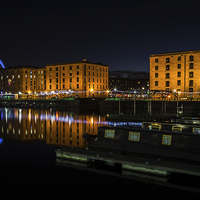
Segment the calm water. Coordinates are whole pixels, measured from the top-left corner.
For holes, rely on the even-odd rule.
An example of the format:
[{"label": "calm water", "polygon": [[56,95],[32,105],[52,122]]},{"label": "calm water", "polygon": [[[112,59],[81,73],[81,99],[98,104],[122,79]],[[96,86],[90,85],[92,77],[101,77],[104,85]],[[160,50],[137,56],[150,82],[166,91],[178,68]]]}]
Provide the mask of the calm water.
[{"label": "calm water", "polygon": [[0,112],[0,152],[1,186],[2,195],[5,194],[7,198],[16,198],[19,196],[26,199],[47,199],[52,197],[57,199],[72,198],[78,198],[101,199],[107,197],[118,197],[129,198],[133,195],[136,199],[168,196],[173,197],[178,194],[180,198],[186,195],[195,195],[192,193],[186,192],[175,189],[172,189],[160,186],[107,175],[65,167],[60,167],[56,165],[55,149],[64,147],[85,148],[86,144],[82,136],[84,132],[93,134],[97,134],[98,127],[110,123],[105,121],[105,117],[95,114],[79,114],[62,111],[41,110],[10,108],[1,108]]}]

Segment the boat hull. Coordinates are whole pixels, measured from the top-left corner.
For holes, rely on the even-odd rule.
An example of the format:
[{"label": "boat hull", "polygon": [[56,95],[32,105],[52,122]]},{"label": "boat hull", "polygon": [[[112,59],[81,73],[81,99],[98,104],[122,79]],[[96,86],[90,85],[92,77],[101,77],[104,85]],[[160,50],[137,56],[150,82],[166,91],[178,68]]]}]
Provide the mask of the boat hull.
[{"label": "boat hull", "polygon": [[[102,149],[110,151],[115,151],[122,152],[126,154],[135,153],[150,155],[161,157],[167,157],[179,159],[185,159],[189,160],[200,161],[200,135],[194,135],[175,133],[170,132],[154,131],[139,129],[135,129],[131,128],[129,129],[119,128],[115,128],[115,138],[105,138],[105,133],[104,135],[105,130],[110,129],[114,129],[110,127],[99,127],[98,135],[94,136],[86,133],[83,136],[87,142],[88,147],[96,149]],[[140,141],[131,141],[127,139],[130,131],[140,132]],[[162,135],[169,135],[173,138],[170,145],[163,145],[162,140]]]}]

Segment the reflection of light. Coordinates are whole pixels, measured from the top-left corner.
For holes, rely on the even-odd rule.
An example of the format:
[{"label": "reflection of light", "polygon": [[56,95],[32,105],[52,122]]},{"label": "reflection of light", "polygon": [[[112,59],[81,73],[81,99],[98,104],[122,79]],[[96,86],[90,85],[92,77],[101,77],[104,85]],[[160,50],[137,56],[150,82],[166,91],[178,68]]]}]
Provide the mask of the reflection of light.
[{"label": "reflection of light", "polygon": [[58,111],[56,111],[56,121],[58,121]]},{"label": "reflection of light", "polygon": [[7,113],[8,109],[6,107],[5,110],[5,114],[6,122],[7,124]]},{"label": "reflection of light", "polygon": [[3,138],[0,138],[0,145],[3,141]]},{"label": "reflection of light", "polygon": [[90,121],[93,125],[93,116],[90,120]]},{"label": "reflection of light", "polygon": [[22,117],[22,112],[21,114],[22,109],[19,109],[19,123],[21,123]]},{"label": "reflection of light", "polygon": [[29,109],[29,111],[28,118],[30,122],[31,120],[31,109]]}]

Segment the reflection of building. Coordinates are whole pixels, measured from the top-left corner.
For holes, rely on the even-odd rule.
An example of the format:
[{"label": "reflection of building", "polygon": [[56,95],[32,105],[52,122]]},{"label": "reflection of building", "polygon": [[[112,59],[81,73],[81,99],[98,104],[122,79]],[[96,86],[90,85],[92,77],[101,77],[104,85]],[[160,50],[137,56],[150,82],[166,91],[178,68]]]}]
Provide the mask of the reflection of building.
[{"label": "reflection of building", "polygon": [[[56,121],[50,120],[47,121],[47,127],[46,131],[47,135],[47,143],[49,144],[53,144],[67,146],[71,146],[75,147],[84,148],[86,145],[86,143],[82,136],[85,132],[95,135],[97,135],[98,127],[100,126],[99,117],[99,116],[80,115],[75,119],[71,116],[66,115],[63,111],[63,113],[58,113],[57,111],[56,115],[58,116],[59,114],[60,118],[61,119]],[[101,120],[105,120],[104,116]],[[64,121],[68,121],[67,123]]]},{"label": "reflection of building", "polygon": [[5,109],[7,108],[1,110],[0,115],[0,138],[12,140],[28,141],[33,140],[46,140],[46,143],[55,145],[70,146],[82,148],[86,148],[86,143],[82,136],[85,132],[96,135],[98,130],[98,128],[105,119],[105,117],[85,115],[75,116],[70,115],[66,112],[51,112],[48,110],[43,110],[21,109]]},{"label": "reflection of building", "polygon": [[38,139],[42,140],[46,139],[45,124],[47,122],[39,120],[39,117],[43,111],[38,111],[29,109],[25,110],[19,109],[6,109],[6,108],[1,110],[0,119],[0,137],[13,140],[38,140]]},{"label": "reflection of building", "polygon": [[52,94],[61,93],[67,91],[72,90],[80,97],[104,97],[108,88],[108,65],[104,65],[100,63],[91,63],[86,60],[78,62],[73,62],[57,64],[49,64],[44,68],[30,67],[26,67],[0,68],[0,77],[1,81],[0,84],[0,88],[1,94],[24,94],[29,95],[38,93],[43,92],[43,94]]},{"label": "reflection of building", "polygon": [[199,68],[200,66],[200,50],[193,51],[189,51],[179,52],[167,53],[151,55],[150,58],[150,90],[162,90],[176,92],[181,96],[200,97],[200,80],[199,82],[200,72]]}]

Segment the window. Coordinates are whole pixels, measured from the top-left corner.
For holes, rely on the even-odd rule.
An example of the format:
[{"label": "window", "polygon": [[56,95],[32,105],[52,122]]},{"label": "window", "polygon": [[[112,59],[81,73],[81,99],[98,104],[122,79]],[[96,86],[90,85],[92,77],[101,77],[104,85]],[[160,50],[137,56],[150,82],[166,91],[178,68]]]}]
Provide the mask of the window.
[{"label": "window", "polygon": [[129,132],[129,136],[128,139],[132,141],[139,141],[140,139],[140,133],[138,132]]},{"label": "window", "polygon": [[170,58],[166,58],[166,63],[169,63],[170,62]]},{"label": "window", "polygon": [[189,72],[189,77],[192,78],[193,76],[193,72]]},{"label": "window", "polygon": [[65,70],[65,67],[62,67],[63,70]]},{"label": "window", "polygon": [[18,75],[18,80],[20,77],[20,75]]},{"label": "window", "polygon": [[49,68],[49,71],[52,71],[52,68]]},{"label": "window", "polygon": [[79,75],[79,71],[77,71],[77,75]]},{"label": "window", "polygon": [[189,61],[194,61],[194,56],[192,54],[189,58]]},{"label": "window", "polygon": [[79,66],[77,66],[77,69],[79,69]]},{"label": "window", "polygon": [[158,73],[155,73],[155,78],[158,78]]},{"label": "window", "polygon": [[178,64],[177,67],[177,69],[181,69],[181,64]]},{"label": "window", "polygon": [[172,126],[172,131],[177,132],[182,132],[182,127],[180,126]]},{"label": "window", "polygon": [[49,81],[51,84],[51,79]]},{"label": "window", "polygon": [[171,145],[171,141],[172,137],[171,135],[163,135],[162,140],[162,144],[165,145]]},{"label": "window", "polygon": [[72,77],[70,77],[70,82],[72,82]]},{"label": "window", "polygon": [[177,80],[177,86],[180,86],[181,84],[181,80]]},{"label": "window", "polygon": [[79,82],[79,77],[77,77],[77,82]]},{"label": "window", "polygon": [[79,84],[77,84],[77,89],[79,89]]},{"label": "window", "polygon": [[177,60],[180,61],[181,61],[181,56],[179,56]]},{"label": "window", "polygon": [[177,77],[181,77],[181,72],[177,72]]},{"label": "window", "polygon": [[110,129],[106,129],[105,132],[105,136],[104,134],[105,138],[114,138],[115,136],[115,130]]},{"label": "window", "polygon": [[51,85],[49,85],[49,89],[52,89]]},{"label": "window", "polygon": [[63,83],[65,83],[65,78],[63,78]]},{"label": "window", "polygon": [[166,73],[166,79],[169,78],[170,78],[170,73]]},{"label": "window", "polygon": [[56,71],[58,71],[58,67],[56,67]]},{"label": "window", "polygon": [[155,61],[155,63],[158,63],[158,58],[156,58]]},{"label": "window", "polygon": [[193,88],[189,88],[189,92],[193,92]]},{"label": "window", "polygon": [[190,80],[189,82],[189,86],[193,86],[193,80]]},{"label": "window", "polygon": [[72,70],[72,66],[71,67],[70,65],[69,70]]},{"label": "window", "polygon": [[56,78],[56,83],[58,83],[58,78]]},{"label": "window", "polygon": [[65,85],[63,83],[63,89],[65,89]]},{"label": "window", "polygon": [[170,83],[169,81],[166,81],[166,87],[169,87]]},{"label": "window", "polygon": [[56,84],[56,89],[58,89],[58,84]]},{"label": "window", "polygon": [[158,81],[155,81],[155,86],[158,86]]},{"label": "window", "polygon": [[56,78],[58,76],[58,72],[56,72]]},{"label": "window", "polygon": [[170,70],[170,65],[166,65],[166,70]]},{"label": "window", "polygon": [[189,69],[193,69],[194,65],[193,63],[189,63]]}]

